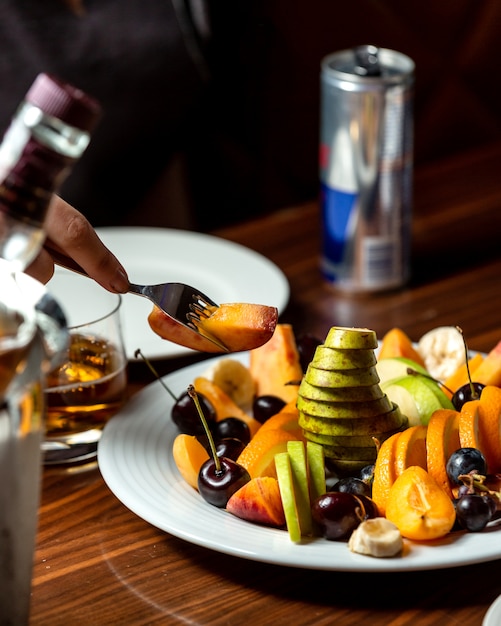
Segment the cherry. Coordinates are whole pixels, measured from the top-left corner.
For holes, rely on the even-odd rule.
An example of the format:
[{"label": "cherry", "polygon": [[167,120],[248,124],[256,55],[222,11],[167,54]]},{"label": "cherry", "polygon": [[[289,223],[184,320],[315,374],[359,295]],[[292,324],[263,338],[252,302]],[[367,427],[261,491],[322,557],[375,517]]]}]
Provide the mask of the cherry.
[{"label": "cherry", "polygon": [[198,479],[198,489],[204,500],[213,505],[220,508],[225,508],[229,499],[236,491],[250,480],[250,476],[246,469],[229,458],[223,457],[217,457],[218,461],[214,459],[209,458],[201,467]]},{"label": "cherry", "polygon": [[245,447],[247,447],[245,443],[238,439],[233,437],[227,437],[222,439],[217,443],[216,450],[218,457],[226,457],[236,461]]},{"label": "cherry", "polygon": [[218,456],[213,437],[206,420],[197,393],[192,384],[188,388],[188,393],[195,405],[209,441],[212,457],[204,462],[200,470],[197,483],[199,492],[204,499],[209,503],[220,508],[225,508],[230,497],[245,484],[250,481],[251,477],[246,469],[231,459]]},{"label": "cherry", "polygon": [[305,333],[298,336],[296,340],[297,349],[299,354],[301,367],[304,373],[306,371],[308,366],[312,360],[317,347],[323,343],[319,338],[310,333]]},{"label": "cherry", "polygon": [[227,417],[210,426],[212,433],[217,441],[229,437],[238,439],[245,444],[249,443],[251,436],[250,428],[246,422],[236,417]]},{"label": "cherry", "polygon": [[264,395],[254,398],[252,409],[254,418],[262,424],[266,422],[271,417],[279,412],[285,405],[285,401],[276,396],[270,395]]},{"label": "cherry", "polygon": [[347,540],[358,525],[366,519],[377,516],[377,507],[371,505],[372,501],[368,498],[350,493],[330,491],[316,498],[312,505],[312,517],[319,527],[323,537],[330,540]]},{"label": "cherry", "polygon": [[[187,392],[183,392],[175,402],[171,410],[171,418],[181,432],[186,434],[198,436],[206,434],[192,400]],[[212,428],[216,423],[216,412],[212,404],[208,401],[206,397],[199,393],[199,398],[205,417]]]}]

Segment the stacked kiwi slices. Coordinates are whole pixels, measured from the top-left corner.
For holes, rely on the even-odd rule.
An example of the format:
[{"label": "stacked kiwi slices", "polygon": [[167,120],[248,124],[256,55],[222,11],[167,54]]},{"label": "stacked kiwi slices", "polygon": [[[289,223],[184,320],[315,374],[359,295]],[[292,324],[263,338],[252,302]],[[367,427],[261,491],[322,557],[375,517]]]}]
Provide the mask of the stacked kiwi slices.
[{"label": "stacked kiwi slices", "polygon": [[297,405],[299,412],[299,423],[306,439],[319,443],[323,446],[326,458],[339,474],[354,474],[364,467],[373,463],[377,455],[377,442],[381,443],[394,433],[407,428],[408,420],[380,388],[376,365],[377,360],[375,352],[378,344],[375,332],[365,328],[332,327],[322,345],[318,346],[299,387]]}]

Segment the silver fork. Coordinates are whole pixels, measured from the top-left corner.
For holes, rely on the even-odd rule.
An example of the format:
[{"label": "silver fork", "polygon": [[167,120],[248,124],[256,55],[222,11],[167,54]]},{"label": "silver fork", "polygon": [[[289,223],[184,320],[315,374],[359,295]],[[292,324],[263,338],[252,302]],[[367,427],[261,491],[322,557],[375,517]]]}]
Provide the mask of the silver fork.
[{"label": "silver fork", "polygon": [[[196,323],[203,318],[209,317],[212,312],[211,307],[219,307],[214,301],[197,289],[186,284],[169,282],[153,285],[142,285],[130,283],[128,292],[148,299],[161,309],[165,314],[178,323],[215,344],[224,352],[228,352],[227,348],[215,338],[199,331]],[[60,266],[85,276],[89,277],[85,270],[72,259],[52,248],[46,247],[55,262]]]}]

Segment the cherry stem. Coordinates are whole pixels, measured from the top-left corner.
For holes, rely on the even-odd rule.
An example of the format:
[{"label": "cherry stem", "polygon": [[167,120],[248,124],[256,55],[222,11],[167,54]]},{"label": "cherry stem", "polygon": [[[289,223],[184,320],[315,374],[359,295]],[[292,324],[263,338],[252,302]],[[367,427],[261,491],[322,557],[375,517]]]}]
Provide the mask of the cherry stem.
[{"label": "cherry stem", "polygon": [[436,379],[431,376],[418,371],[412,368],[408,367],[407,370],[407,374],[409,375],[416,376],[420,376],[428,379],[436,383],[445,389],[446,389],[452,396],[454,392],[442,382]]},{"label": "cherry stem", "polygon": [[215,465],[216,475],[222,472],[220,460],[218,456],[214,441],[212,435],[205,417],[199,400],[198,395],[193,385],[188,385],[187,393],[194,402],[199,415],[203,425],[206,435],[208,439]]},{"label": "cherry stem", "polygon": [[177,402],[177,398],[164,382],[149,360],[142,354],[140,349],[137,349],[134,354],[136,358],[140,356],[146,364],[150,370],[159,381],[164,388],[171,396]]},{"label": "cherry stem", "polygon": [[465,353],[465,361],[470,391],[472,399],[477,399],[481,396],[476,391],[472,382],[470,370],[469,365],[469,355],[467,346],[462,329],[458,326],[456,326],[457,331],[461,334],[463,341]]}]

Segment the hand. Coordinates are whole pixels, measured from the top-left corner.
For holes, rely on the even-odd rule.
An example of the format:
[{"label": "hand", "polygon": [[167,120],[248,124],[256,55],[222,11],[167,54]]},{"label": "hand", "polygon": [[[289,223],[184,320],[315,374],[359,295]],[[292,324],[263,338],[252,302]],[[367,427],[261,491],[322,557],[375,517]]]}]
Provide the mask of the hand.
[{"label": "hand", "polygon": [[47,283],[54,273],[54,262],[50,254],[50,247],[70,257],[80,265],[88,274],[92,278],[106,289],[113,292],[122,293],[127,293],[129,283],[126,271],[118,260],[102,242],[88,220],[78,211],[59,197],[54,196],[49,209],[45,224],[46,237],[46,245],[32,264],[27,268],[26,272],[43,283]]}]

